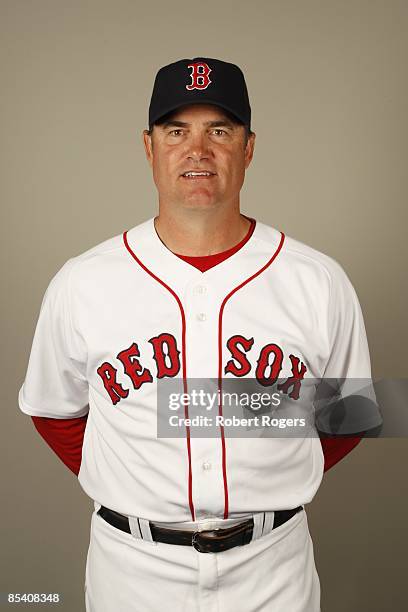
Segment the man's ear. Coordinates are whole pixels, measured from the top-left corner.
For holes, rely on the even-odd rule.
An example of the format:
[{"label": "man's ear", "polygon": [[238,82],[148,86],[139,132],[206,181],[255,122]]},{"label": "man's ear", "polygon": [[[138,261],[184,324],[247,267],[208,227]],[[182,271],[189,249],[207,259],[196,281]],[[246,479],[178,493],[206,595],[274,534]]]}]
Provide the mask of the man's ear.
[{"label": "man's ear", "polygon": [[151,167],[153,163],[153,151],[152,136],[149,132],[148,130],[143,130],[143,140],[145,151],[146,157],[150,165]]},{"label": "man's ear", "polygon": [[246,144],[245,151],[245,169],[247,169],[253,157],[254,151],[255,141],[256,135],[253,131],[249,136]]}]

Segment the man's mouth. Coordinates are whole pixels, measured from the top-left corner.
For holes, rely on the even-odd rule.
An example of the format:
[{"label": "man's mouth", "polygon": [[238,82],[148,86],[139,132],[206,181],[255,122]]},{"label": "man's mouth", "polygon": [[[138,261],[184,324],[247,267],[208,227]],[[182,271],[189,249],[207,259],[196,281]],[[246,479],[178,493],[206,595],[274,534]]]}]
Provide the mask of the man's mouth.
[{"label": "man's mouth", "polygon": [[208,171],[187,171],[180,176],[182,177],[191,180],[197,180],[208,179],[216,175],[215,174],[215,173]]}]

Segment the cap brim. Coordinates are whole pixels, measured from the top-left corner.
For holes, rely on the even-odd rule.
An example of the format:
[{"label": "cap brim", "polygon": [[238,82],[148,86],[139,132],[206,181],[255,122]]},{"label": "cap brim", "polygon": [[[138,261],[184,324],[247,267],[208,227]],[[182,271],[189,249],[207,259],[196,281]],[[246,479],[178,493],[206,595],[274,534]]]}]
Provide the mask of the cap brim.
[{"label": "cap brim", "polygon": [[151,129],[152,125],[159,119],[165,115],[182,107],[191,105],[196,104],[210,104],[215,105],[229,112],[237,118],[239,122],[245,125],[245,121],[232,109],[227,105],[219,101],[206,98],[205,100],[199,99],[193,99],[190,101],[184,101],[178,104],[173,105],[169,107],[163,112],[161,112],[159,116],[153,118],[152,123],[149,124],[149,128]]}]

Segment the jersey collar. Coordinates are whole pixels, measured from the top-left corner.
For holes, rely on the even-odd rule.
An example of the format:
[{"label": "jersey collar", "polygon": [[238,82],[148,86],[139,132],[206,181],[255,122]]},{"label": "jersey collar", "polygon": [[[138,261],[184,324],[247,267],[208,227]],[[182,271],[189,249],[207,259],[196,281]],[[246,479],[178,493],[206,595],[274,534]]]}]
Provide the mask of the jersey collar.
[{"label": "jersey collar", "polygon": [[154,226],[154,216],[144,222],[132,228],[126,233],[127,243],[134,256],[154,275],[173,289],[180,297],[184,296],[186,290],[191,283],[201,284],[206,282],[219,288],[225,296],[238,285],[247,278],[258,272],[271,258],[279,246],[282,236],[281,232],[258,221],[252,235],[240,249],[229,257],[206,271],[202,272],[173,253],[161,240]]}]

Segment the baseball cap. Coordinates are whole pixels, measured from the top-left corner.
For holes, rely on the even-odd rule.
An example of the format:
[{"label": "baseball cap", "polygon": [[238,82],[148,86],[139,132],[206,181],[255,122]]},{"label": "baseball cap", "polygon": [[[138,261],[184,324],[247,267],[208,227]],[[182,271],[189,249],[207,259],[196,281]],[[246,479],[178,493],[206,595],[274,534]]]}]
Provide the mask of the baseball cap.
[{"label": "baseball cap", "polygon": [[240,68],[235,64],[212,58],[196,57],[192,59],[182,59],[160,68],[156,75],[150,103],[148,121],[150,130],[156,121],[168,113],[184,105],[201,103],[206,104],[214,104],[233,114],[238,120],[250,128],[251,114],[248,93],[244,76]]}]

